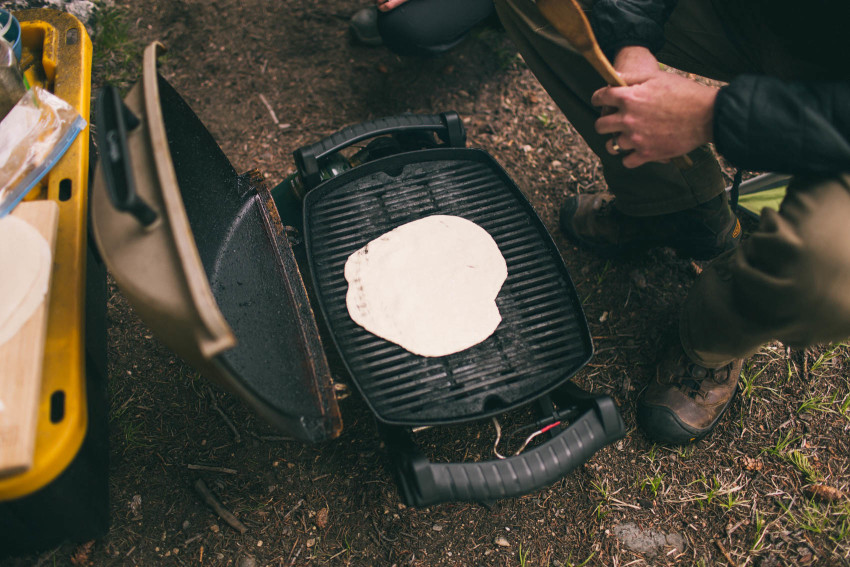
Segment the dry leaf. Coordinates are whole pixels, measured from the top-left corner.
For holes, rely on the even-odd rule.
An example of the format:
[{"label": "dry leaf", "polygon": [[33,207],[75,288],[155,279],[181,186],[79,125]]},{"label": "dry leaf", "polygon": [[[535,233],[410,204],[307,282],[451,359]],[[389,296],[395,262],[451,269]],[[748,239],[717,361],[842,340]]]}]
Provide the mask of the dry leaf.
[{"label": "dry leaf", "polygon": [[70,559],[72,565],[79,567],[85,567],[93,565],[90,555],[94,544],[94,539],[78,546],[73,553]]},{"label": "dry leaf", "polygon": [[328,520],[329,512],[327,508],[323,508],[318,511],[316,515],[315,522],[316,526],[322,529],[326,528],[328,524]]}]

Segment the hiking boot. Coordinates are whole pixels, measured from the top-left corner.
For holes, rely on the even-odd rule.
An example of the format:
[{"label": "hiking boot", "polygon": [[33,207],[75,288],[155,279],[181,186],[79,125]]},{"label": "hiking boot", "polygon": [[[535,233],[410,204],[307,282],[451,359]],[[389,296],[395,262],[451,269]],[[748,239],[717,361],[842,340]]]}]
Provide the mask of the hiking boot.
[{"label": "hiking boot", "polygon": [[711,200],[692,208],[670,214],[642,217],[626,215],[616,208],[615,198],[611,193],[583,194],[569,197],[560,212],[560,226],[565,235],[581,246],[604,255],[613,255],[665,246],[673,247],[680,255],[700,260],[707,260],[736,247],[740,241],[742,232],[740,223],[728,204],[728,198],[725,191]]},{"label": "hiking boot", "polygon": [[378,29],[378,11],[376,6],[370,6],[359,10],[350,18],[350,29],[359,42],[371,46],[378,46],[382,45],[383,41]]},{"label": "hiking boot", "polygon": [[655,376],[639,399],[637,407],[637,420],[646,435],[651,438],[663,442],[675,444],[685,444],[699,440],[712,431],[733,400],[742,366],[743,359],[738,359],[720,368],[714,369],[705,368],[691,361],[677,341],[676,346],[670,349],[660,363]]}]

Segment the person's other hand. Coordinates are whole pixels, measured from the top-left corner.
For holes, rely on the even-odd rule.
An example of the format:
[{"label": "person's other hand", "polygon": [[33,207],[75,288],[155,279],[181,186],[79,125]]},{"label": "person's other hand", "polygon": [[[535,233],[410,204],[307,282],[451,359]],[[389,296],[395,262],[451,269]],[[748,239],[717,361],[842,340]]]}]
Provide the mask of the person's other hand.
[{"label": "person's other hand", "polygon": [[376,0],[378,10],[386,12],[391,10],[406,2],[408,0]]},{"label": "person's other hand", "polygon": [[653,161],[665,162],[674,157],[682,155],[712,140],[713,112],[717,89],[699,84],[687,78],[661,70],[654,56],[644,47],[626,47],[617,54],[614,66],[629,87],[605,87],[592,94],[591,104],[608,109],[594,124],[598,133],[613,135],[606,145],[607,152],[615,155],[623,153],[623,165],[632,168]]}]

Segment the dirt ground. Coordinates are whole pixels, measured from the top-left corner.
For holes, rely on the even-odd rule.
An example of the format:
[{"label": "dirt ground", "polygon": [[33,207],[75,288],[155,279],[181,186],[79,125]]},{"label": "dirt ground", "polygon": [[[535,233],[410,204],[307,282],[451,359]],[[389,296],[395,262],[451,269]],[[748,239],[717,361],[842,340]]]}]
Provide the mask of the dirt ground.
[{"label": "dirt ground", "polygon": [[[131,46],[159,40],[169,47],[161,71],[193,107],[238,170],[260,169],[273,187],[294,169],[291,152],[354,122],[405,112],[459,111],[468,132],[468,145],[490,151],[527,195],[559,245],[584,304],[597,355],[575,379],[584,388],[612,395],[622,412],[629,434],[547,489],[488,507],[463,502],[416,509],[403,506],[388,471],[372,415],[355,393],[340,401],[345,426],[341,438],[314,447],[284,440],[232,396],[210,386],[156,339],[113,285],[108,304],[112,527],[107,536],[88,545],[71,544],[14,562],[19,565],[386,565],[570,566],[575,565],[850,565],[850,367],[847,343],[791,352],[775,342],[746,363],[738,398],[714,434],[692,447],[674,448],[653,445],[635,428],[634,401],[654,370],[657,347],[701,266],[663,250],[619,260],[602,259],[569,244],[557,230],[557,208],[565,193],[601,191],[605,186],[596,160],[556,108],[498,26],[485,26],[445,57],[428,60],[407,59],[351,42],[347,20],[360,5],[338,0],[146,0],[125,0],[109,10],[127,25]],[[484,422],[469,429],[424,438],[436,458],[457,453],[480,454],[493,444],[493,427]],[[95,35],[99,59],[94,84],[110,79],[125,88],[138,69],[138,48],[125,58],[106,52]],[[206,507],[192,487],[201,478],[248,529],[240,535]],[[220,466],[231,471],[207,472],[188,465]]]}]

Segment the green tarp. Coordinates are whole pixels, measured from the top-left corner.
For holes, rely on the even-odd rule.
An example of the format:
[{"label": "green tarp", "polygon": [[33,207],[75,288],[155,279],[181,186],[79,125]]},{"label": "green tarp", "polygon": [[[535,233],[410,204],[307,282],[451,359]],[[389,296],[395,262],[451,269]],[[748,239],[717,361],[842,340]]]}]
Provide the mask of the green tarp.
[{"label": "green tarp", "polygon": [[739,190],[738,207],[738,212],[746,214],[755,218],[759,217],[762,209],[766,207],[778,210],[785,195],[790,176],[772,173],[768,173],[753,178],[741,183]]}]

